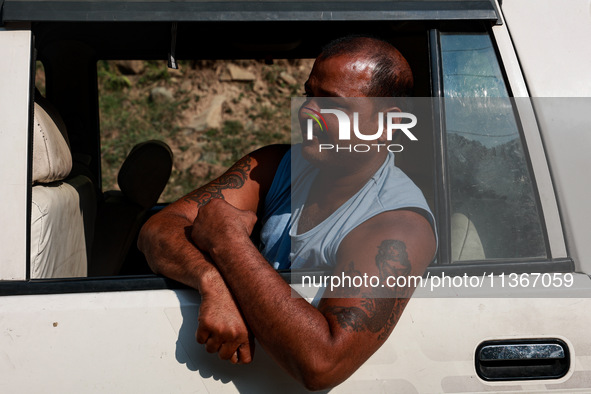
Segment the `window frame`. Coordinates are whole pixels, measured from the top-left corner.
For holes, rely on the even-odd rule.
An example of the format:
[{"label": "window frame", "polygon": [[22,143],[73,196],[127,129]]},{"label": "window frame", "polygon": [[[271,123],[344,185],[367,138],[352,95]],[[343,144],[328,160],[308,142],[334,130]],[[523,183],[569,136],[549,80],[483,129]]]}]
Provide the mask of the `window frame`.
[{"label": "window frame", "polygon": [[[507,95],[507,99],[513,103],[512,108],[512,114],[517,132],[525,163],[525,167],[531,183],[532,193],[532,197],[535,202],[536,214],[539,222],[545,256],[519,257],[512,258],[498,257],[486,257],[482,259],[473,259],[473,261],[492,261],[496,260],[527,261],[540,259],[545,260],[551,258],[543,213],[541,209],[540,198],[533,173],[532,163],[528,160],[529,154],[521,123],[512,92],[502,65],[498,50],[493,40],[492,33],[489,28],[486,28],[480,32],[474,31],[467,32],[454,30],[444,31],[438,30],[436,33],[436,38],[439,48],[439,54],[438,61],[442,62],[443,58],[443,49],[441,43],[441,36],[446,35],[479,34],[483,36],[487,36],[490,41],[492,50],[496,59],[499,72],[502,79],[502,83]],[[447,145],[448,139],[445,104],[447,99],[444,90],[440,90],[439,93],[443,99],[443,122],[440,128],[443,130],[441,139],[441,143]],[[451,186],[446,183],[445,187],[448,192],[443,196],[449,200],[443,203],[448,207],[448,215],[452,213],[450,208],[452,204]],[[441,150],[447,152],[443,158],[445,171],[449,171],[447,160],[449,158],[447,146]],[[441,71],[438,76],[443,79],[441,81],[441,86],[445,89],[443,80],[444,76],[443,64],[441,63]],[[450,250],[450,256],[444,264],[456,264],[461,261],[453,261]],[[448,175],[444,181],[450,183],[454,180]],[[451,223],[451,218],[447,215],[446,219]],[[504,99],[505,95],[498,99]]]},{"label": "window frame", "polygon": [[326,21],[445,20],[486,20],[498,24],[500,16],[494,0],[466,0],[386,1],[343,0],[335,1],[302,1],[286,0],[264,1],[245,0],[207,1],[191,0],[179,2],[156,0],[147,0],[135,2],[116,1],[100,2],[89,0],[73,0],[69,1],[49,0],[4,0],[4,11],[0,21],[17,22],[21,21],[96,22],[115,21],[134,22],[239,21]]},{"label": "window frame", "polygon": [[[451,258],[451,238],[450,180],[447,159],[447,141],[445,127],[445,116],[443,92],[443,71],[441,55],[440,32],[444,30],[451,33],[456,30],[432,28],[429,32],[429,38],[433,96],[438,98],[434,105],[433,114],[434,122],[436,163],[434,184],[436,199],[435,213],[438,226],[439,246],[436,262],[429,267],[430,273],[443,272],[449,275],[479,275],[495,273],[558,272],[575,272],[575,262],[564,252],[564,235],[548,231],[549,226],[556,226],[556,221],[560,224],[553,186],[548,187],[548,179],[543,179],[543,190],[538,181],[538,176],[546,177],[543,172],[544,166],[548,175],[547,162],[533,161],[529,144],[540,150],[541,146],[540,136],[534,114],[522,105],[515,109],[516,122],[526,161],[531,178],[534,197],[536,201],[547,254],[547,258],[517,258],[489,259],[455,262]],[[516,76],[522,76],[514,70],[516,59],[510,59],[512,69],[508,72],[502,55],[515,55],[506,49],[502,51],[497,40],[503,34],[497,31],[507,30],[505,25],[490,27],[484,26],[484,30],[490,37],[509,97],[514,99],[513,82],[518,83],[519,94],[523,91]],[[549,192],[553,198],[542,199],[540,194]],[[547,200],[553,200],[552,206]],[[530,121],[533,114],[534,122]],[[508,79],[510,74],[513,80]]]}]

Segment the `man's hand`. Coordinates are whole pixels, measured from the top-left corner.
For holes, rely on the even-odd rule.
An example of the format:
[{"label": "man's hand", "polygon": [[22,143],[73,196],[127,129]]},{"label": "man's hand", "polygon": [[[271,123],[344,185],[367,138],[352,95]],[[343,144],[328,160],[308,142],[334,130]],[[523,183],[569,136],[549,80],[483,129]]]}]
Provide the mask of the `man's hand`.
[{"label": "man's hand", "polygon": [[218,352],[221,360],[228,360],[235,364],[246,364],[252,361],[254,354],[254,338],[246,325],[233,297],[224,284],[220,283],[213,295],[209,293],[203,294],[198,318],[199,324],[196,334],[197,342],[205,345],[206,350],[210,353]]},{"label": "man's hand", "polygon": [[197,216],[193,224],[191,235],[193,241],[201,251],[210,252],[215,246],[226,247],[230,246],[232,242],[237,242],[248,241],[258,217],[253,212],[238,209],[221,199],[214,199],[200,208]]}]

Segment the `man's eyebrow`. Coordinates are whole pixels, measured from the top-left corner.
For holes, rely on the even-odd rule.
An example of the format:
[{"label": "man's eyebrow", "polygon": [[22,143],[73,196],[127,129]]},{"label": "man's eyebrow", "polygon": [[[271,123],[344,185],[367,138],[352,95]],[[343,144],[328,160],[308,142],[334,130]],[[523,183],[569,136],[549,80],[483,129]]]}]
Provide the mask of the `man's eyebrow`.
[{"label": "man's eyebrow", "polygon": [[318,94],[315,95],[318,97],[329,97],[338,98],[343,97],[343,96],[335,91],[323,89],[324,88],[318,88],[317,91]]},{"label": "man's eyebrow", "polygon": [[334,91],[327,90],[320,87],[319,87],[314,92],[309,83],[307,80],[304,84],[304,88],[306,93],[312,93],[316,97],[342,97],[341,95]]}]

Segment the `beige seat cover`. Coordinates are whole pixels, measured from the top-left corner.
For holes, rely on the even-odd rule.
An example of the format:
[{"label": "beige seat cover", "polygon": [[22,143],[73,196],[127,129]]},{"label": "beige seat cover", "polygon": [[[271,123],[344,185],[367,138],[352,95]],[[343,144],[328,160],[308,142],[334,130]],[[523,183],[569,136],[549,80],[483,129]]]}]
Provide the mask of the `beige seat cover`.
[{"label": "beige seat cover", "polygon": [[452,261],[481,260],[485,258],[484,250],[478,233],[472,221],[465,215],[461,213],[454,213],[451,218],[451,241]]},{"label": "beige seat cover", "polygon": [[87,259],[83,218],[78,192],[72,186],[62,181],[70,173],[72,166],[72,157],[68,146],[60,130],[42,107],[35,102],[33,148],[33,179],[31,217],[31,243],[30,248],[31,278],[46,278],[87,276]]}]

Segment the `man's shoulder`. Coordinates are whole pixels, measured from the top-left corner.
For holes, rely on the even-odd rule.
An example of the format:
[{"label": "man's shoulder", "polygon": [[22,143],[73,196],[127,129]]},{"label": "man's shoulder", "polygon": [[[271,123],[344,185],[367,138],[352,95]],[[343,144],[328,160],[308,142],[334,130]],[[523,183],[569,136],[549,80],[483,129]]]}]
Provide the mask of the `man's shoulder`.
[{"label": "man's shoulder", "polygon": [[289,151],[290,145],[276,144],[262,147],[246,155],[241,161],[247,160],[250,163],[249,168],[249,178],[259,184],[265,195],[272,182],[276,172],[279,167],[282,160],[287,152]]},{"label": "man's shoulder", "polygon": [[255,158],[259,163],[276,162],[278,167],[280,161],[283,159],[284,155],[288,152],[292,145],[286,144],[274,144],[270,145],[264,146],[250,153],[249,156]]},{"label": "man's shoulder", "polygon": [[386,211],[376,215],[358,226],[348,234],[348,236],[343,240],[341,252],[359,248],[359,245],[363,245],[374,246],[385,240],[393,239],[403,241],[409,246],[424,248],[429,251],[426,254],[433,256],[437,243],[433,228],[425,212],[413,209],[399,209],[401,210]]}]

